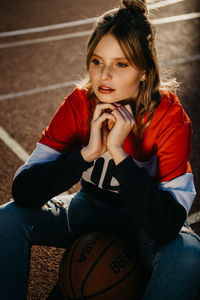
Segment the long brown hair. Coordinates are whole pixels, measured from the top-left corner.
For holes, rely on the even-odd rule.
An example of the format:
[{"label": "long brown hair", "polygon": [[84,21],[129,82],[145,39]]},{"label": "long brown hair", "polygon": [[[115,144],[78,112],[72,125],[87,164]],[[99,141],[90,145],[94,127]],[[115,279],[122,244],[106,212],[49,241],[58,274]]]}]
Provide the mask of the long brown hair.
[{"label": "long brown hair", "polygon": [[[105,34],[112,34],[118,41],[125,56],[132,65],[140,70],[145,71],[146,76],[145,80],[140,82],[138,96],[132,105],[133,111],[136,119],[136,123],[133,129],[138,136],[141,136],[144,131],[149,125],[153,116],[154,111],[160,102],[161,97],[160,86],[160,77],[155,46],[155,30],[154,26],[149,19],[145,0],[123,0],[121,6],[121,7],[113,9],[103,14],[97,21],[92,34],[87,45],[87,68],[89,68],[92,55],[98,43]],[[89,77],[83,82],[81,87],[86,89],[90,95],[93,95],[91,83]],[[148,120],[145,124],[144,119],[145,113],[148,113]]]}]

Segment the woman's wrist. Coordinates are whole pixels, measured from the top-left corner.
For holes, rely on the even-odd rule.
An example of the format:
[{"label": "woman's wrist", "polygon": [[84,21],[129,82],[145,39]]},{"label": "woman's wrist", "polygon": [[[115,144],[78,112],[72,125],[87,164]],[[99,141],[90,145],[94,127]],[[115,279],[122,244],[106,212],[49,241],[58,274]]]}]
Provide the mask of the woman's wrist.
[{"label": "woman's wrist", "polygon": [[94,155],[91,155],[88,150],[87,147],[87,146],[81,149],[81,154],[83,158],[86,162],[91,162],[95,160],[95,159]]},{"label": "woman's wrist", "polygon": [[128,157],[128,155],[125,151],[122,146],[117,146],[119,147],[112,147],[107,150],[110,152],[110,153],[115,163],[115,165],[117,165],[121,162]]}]

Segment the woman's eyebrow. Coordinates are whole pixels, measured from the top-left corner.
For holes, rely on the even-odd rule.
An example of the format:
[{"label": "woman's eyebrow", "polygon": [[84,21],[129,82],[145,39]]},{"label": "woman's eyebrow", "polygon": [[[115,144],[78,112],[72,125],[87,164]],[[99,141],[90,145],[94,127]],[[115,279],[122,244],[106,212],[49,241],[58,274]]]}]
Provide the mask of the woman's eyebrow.
[{"label": "woman's eyebrow", "polygon": [[[123,60],[121,59],[126,60],[128,61],[126,57],[115,57],[117,58],[113,58],[113,60]],[[94,53],[93,54],[92,56],[97,56],[95,57],[103,58],[99,55]]]},{"label": "woman's eyebrow", "polygon": [[92,56],[96,56],[100,58],[102,57],[97,54],[93,53]]}]

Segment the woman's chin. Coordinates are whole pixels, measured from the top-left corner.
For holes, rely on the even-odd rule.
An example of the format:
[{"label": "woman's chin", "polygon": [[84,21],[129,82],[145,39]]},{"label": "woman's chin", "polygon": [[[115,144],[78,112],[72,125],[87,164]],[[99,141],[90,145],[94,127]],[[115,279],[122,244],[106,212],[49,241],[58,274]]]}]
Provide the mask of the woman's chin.
[{"label": "woman's chin", "polygon": [[117,99],[115,99],[117,98],[113,96],[115,95],[107,94],[102,94],[98,92],[95,92],[94,90],[94,95],[97,101],[97,102],[104,103],[114,103],[120,100]]},{"label": "woman's chin", "polygon": [[97,97],[98,101],[101,103],[113,104],[114,103],[120,103],[121,101],[121,99],[113,97]]},{"label": "woman's chin", "polygon": [[93,94],[95,95],[95,97],[97,101],[97,102],[102,103],[108,103],[106,104],[115,103],[120,103],[122,105],[131,104],[134,100],[134,99],[129,97],[129,98],[122,99],[119,97],[115,97],[115,96],[110,94],[108,95],[104,95],[98,92]]}]

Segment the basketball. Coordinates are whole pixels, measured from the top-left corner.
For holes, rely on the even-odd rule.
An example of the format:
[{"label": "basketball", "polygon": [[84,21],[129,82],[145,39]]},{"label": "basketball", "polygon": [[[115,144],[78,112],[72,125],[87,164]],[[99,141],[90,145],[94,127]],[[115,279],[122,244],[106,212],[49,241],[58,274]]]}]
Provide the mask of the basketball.
[{"label": "basketball", "polygon": [[144,276],[137,255],[136,250],[126,241],[116,235],[100,232],[94,232],[82,236],[73,243],[70,248],[66,250],[60,263],[59,276],[59,283],[62,294],[68,299],[75,299],[114,300],[129,300],[140,299],[143,291],[144,291]]}]

